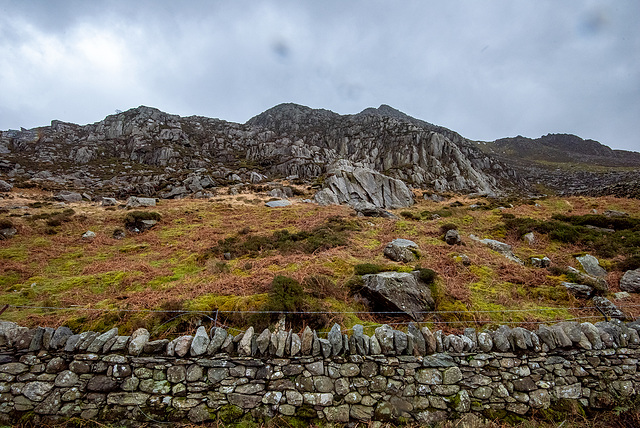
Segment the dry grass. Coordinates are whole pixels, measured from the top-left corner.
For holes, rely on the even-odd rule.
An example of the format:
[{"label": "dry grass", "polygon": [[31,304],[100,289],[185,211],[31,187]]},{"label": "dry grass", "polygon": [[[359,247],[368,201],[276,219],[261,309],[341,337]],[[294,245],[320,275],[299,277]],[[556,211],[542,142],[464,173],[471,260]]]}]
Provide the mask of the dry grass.
[{"label": "dry grass", "polygon": [[[501,240],[511,245],[518,256],[524,259],[534,255],[547,255],[557,267],[576,266],[574,255],[585,251],[578,245],[552,242],[544,235],[536,234],[536,242],[530,247],[512,232],[500,237],[493,228],[502,220],[497,210],[469,210],[468,206],[478,200],[461,197],[439,203],[421,200],[410,210],[415,213],[441,210],[457,199],[465,206],[451,209],[452,216],[436,220],[392,220],[377,218],[355,218],[351,209],[344,206],[323,207],[297,202],[284,209],[269,209],[264,206],[265,195],[242,194],[219,196],[212,200],[165,200],[151,210],[159,212],[163,218],[156,227],[142,234],[128,236],[122,241],[111,238],[114,229],[121,227],[126,211],[105,209],[96,204],[69,204],[77,212],[68,223],[62,224],[54,235],[46,235],[44,220],[30,221],[25,217],[11,217],[20,234],[11,240],[0,242],[0,290],[10,301],[36,305],[46,304],[124,307],[135,309],[156,309],[170,300],[192,301],[208,296],[250,296],[268,292],[275,275],[287,275],[303,283],[306,278],[323,274],[331,280],[323,286],[317,304],[326,304],[326,298],[348,311],[359,306],[359,300],[351,295],[346,284],[353,274],[353,265],[360,263],[378,263],[408,267],[385,259],[381,253],[386,243],[396,238],[411,239],[420,245],[422,257],[414,265],[431,268],[438,273],[440,286],[448,301],[461,303],[468,310],[482,310],[485,304],[508,308],[544,306],[583,306],[587,303],[566,295],[549,294],[560,283],[545,270],[519,266],[467,237],[470,233]],[[198,263],[197,257],[220,240],[232,236],[256,235],[269,236],[276,230],[286,229],[292,232],[313,230],[335,216],[359,222],[360,230],[349,232],[349,245],[311,254],[296,253],[284,254],[269,252],[228,261],[216,259]],[[571,198],[538,200],[539,206],[523,204],[502,211],[518,216],[545,219],[556,213],[588,214],[593,210],[620,209],[639,216],[638,202],[615,198]],[[63,322],[70,317],[67,313],[19,312],[9,311],[11,318],[33,324]],[[465,245],[450,247],[440,240],[440,225],[454,222],[460,231]],[[45,194],[28,189],[24,197],[0,201],[0,205],[25,204],[44,198]],[[125,274],[115,283],[97,283],[93,279],[119,272]],[[617,291],[621,272],[611,271],[608,278],[612,291]],[[33,214],[61,210],[53,205],[25,210]],[[465,253],[471,260],[470,268],[455,261],[453,256]],[[87,230],[94,230],[98,236],[92,241],[82,241],[79,236]],[[469,313],[468,319],[480,322],[493,321],[487,316]],[[478,283],[487,291],[480,302],[472,284]],[[533,310],[521,319],[531,322],[542,319]],[[640,304],[640,296],[632,295],[630,299],[618,303],[628,305]],[[387,319],[362,315],[362,321],[383,321]],[[30,282],[42,283],[46,284],[28,292]],[[75,278],[80,285],[69,288],[63,285]],[[88,319],[98,319],[100,314],[86,313]],[[605,261],[611,267],[620,257]],[[627,311],[635,316],[640,312],[630,307]],[[82,286],[85,277],[94,284]]]}]

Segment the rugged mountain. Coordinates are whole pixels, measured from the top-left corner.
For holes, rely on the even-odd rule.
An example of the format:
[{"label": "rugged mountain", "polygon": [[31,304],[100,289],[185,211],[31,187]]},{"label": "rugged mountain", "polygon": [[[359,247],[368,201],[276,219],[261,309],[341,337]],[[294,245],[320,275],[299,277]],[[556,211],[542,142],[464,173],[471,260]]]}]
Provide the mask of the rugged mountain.
[{"label": "rugged mountain", "polygon": [[513,167],[518,175],[533,185],[538,184],[562,194],[582,194],[596,196],[609,194],[624,197],[640,198],[640,153],[621,150],[614,150],[594,140],[585,140],[572,134],[549,134],[536,139],[532,139],[520,136],[500,139],[492,142],[475,142],[476,146],[489,155]]},{"label": "rugged mountain", "polygon": [[113,115],[93,124],[79,125],[53,120],[50,126],[0,132],[0,177],[16,185],[39,185],[49,188],[72,188],[93,194],[123,196],[135,194],[171,198],[205,194],[216,186],[247,182],[252,183],[286,177],[311,183],[322,177],[339,177],[330,181],[341,202],[349,202],[351,198],[365,198],[366,202],[410,200],[382,195],[361,194],[360,190],[375,187],[375,183],[385,183],[386,189],[401,189],[403,182],[411,186],[436,191],[499,193],[516,189],[526,190],[537,177],[528,168],[540,158],[536,146],[555,160],[557,151],[569,154],[581,151],[583,156],[614,157],[622,162],[631,162],[629,157],[590,141],[588,154],[578,140],[547,136],[537,141],[519,137],[487,143],[469,141],[453,131],[411,117],[386,105],[367,109],[355,115],[343,115],[293,104],[280,104],[241,124],[199,116],[181,117],[143,106]]}]

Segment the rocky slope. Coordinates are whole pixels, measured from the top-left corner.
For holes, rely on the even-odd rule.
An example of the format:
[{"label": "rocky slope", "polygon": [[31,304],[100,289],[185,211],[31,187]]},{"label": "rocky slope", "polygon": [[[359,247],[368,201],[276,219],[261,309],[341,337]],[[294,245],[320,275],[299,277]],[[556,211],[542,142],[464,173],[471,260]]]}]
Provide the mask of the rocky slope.
[{"label": "rocky slope", "polygon": [[[411,186],[437,192],[466,192],[499,193],[516,189],[527,190],[542,172],[530,171],[531,157],[521,156],[523,146],[532,146],[521,138],[500,140],[486,145],[469,141],[453,131],[410,117],[388,106],[367,109],[355,115],[343,115],[293,104],[281,104],[241,124],[199,116],[181,117],[143,106],[110,116],[99,122],[83,126],[53,120],[50,126],[0,132],[0,178],[17,185],[40,185],[46,188],[71,188],[91,194],[116,196],[139,195],[173,198],[190,195],[204,196],[217,186],[238,183],[254,183],[279,178],[297,179],[312,184],[334,176],[350,176],[354,168],[369,175],[368,183],[397,179]],[[640,165],[640,155],[633,157],[602,147],[592,155],[615,160],[613,164],[627,166]],[[555,152],[549,149],[548,136],[534,143],[557,159]],[[365,201],[387,200],[383,194],[364,194]],[[578,140],[574,145],[563,149],[568,153],[579,152],[583,146]],[[353,195],[336,195],[339,202],[348,202]],[[336,186],[348,192],[353,181]],[[584,141],[591,147],[600,143]]]}]

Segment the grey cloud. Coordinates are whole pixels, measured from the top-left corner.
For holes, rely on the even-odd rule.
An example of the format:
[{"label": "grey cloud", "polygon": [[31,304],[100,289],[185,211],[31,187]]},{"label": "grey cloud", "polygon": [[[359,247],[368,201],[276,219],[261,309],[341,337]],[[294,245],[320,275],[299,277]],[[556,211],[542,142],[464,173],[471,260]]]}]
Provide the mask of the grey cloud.
[{"label": "grey cloud", "polygon": [[[0,76],[15,87],[0,86],[4,96],[0,108],[0,129],[41,125],[54,118],[83,123],[99,120],[106,114],[145,103],[176,114],[198,114],[241,122],[278,103],[294,102],[347,114],[385,103],[427,121],[449,127],[470,138],[487,140],[520,134],[535,137],[551,132],[569,132],[619,148],[639,150],[640,84],[640,32],[634,22],[640,11],[640,3],[629,0],[559,3],[554,1],[432,2],[333,1],[317,2],[281,1],[183,2],[145,0],[136,2],[32,1],[18,2],[0,1],[0,56],[13,60]],[[79,38],[84,36],[104,52],[87,53]],[[48,61],[42,69],[36,58]],[[55,56],[45,50],[61,49]],[[32,53],[45,48],[40,57]]]}]

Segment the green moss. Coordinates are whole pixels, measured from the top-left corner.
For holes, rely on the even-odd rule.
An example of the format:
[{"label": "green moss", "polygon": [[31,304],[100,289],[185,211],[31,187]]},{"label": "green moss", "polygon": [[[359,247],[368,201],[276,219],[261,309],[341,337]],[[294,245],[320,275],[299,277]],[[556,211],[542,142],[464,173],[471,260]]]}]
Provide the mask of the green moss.
[{"label": "green moss", "polygon": [[29,256],[29,252],[23,244],[19,246],[15,246],[6,248],[0,248],[0,260],[12,260],[22,262],[27,260]]},{"label": "green moss", "polygon": [[149,248],[151,246],[150,245],[146,243],[141,243],[143,244],[135,244],[125,245],[120,247],[119,250],[122,253],[138,253]]},{"label": "green moss", "polygon": [[20,282],[21,276],[18,272],[10,271],[0,274],[0,289],[5,290],[12,287],[16,284]]},{"label": "green moss", "polygon": [[221,407],[217,412],[217,416],[223,423],[227,424],[231,424],[238,421],[243,417],[244,413],[243,409],[237,406],[229,404]]}]

